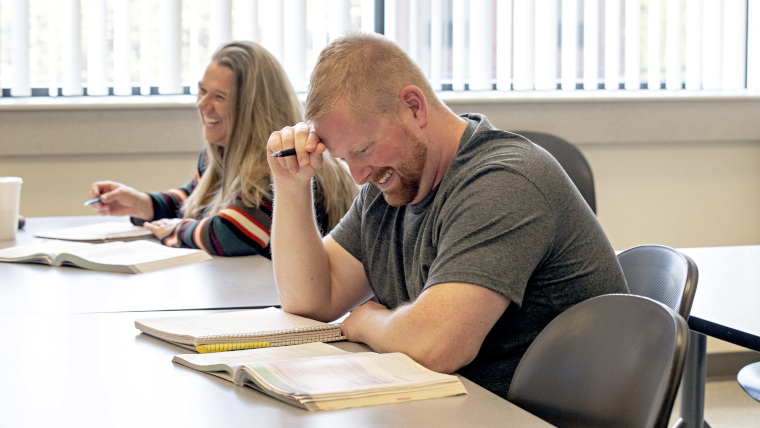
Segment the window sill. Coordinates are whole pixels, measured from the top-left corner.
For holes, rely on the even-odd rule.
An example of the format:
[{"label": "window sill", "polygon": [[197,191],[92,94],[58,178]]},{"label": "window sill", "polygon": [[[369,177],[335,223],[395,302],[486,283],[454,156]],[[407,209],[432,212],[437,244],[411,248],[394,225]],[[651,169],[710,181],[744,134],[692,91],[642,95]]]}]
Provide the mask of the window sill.
[{"label": "window sill", "polygon": [[[442,92],[441,97],[455,113],[483,113],[496,128],[517,131],[541,131],[558,135],[580,146],[622,144],[718,144],[725,142],[760,144],[760,92],[751,92],[621,91],[599,91],[495,92]],[[197,153],[203,146],[201,129],[192,95],[170,96],[22,98],[0,99],[0,128],[4,129],[0,143],[0,156],[114,155],[119,154]]]},{"label": "window sill", "polygon": [[[760,90],[726,91],[674,91],[668,90],[650,91],[646,90],[632,91],[623,90],[615,91],[558,91],[445,91],[438,94],[447,105],[516,103],[521,104],[546,103],[612,103],[661,102],[760,101]],[[0,98],[0,111],[92,110],[111,109],[158,109],[195,108],[196,95],[153,95],[151,96],[99,96],[77,97],[38,97]],[[299,98],[303,103],[306,94],[299,94]]]}]

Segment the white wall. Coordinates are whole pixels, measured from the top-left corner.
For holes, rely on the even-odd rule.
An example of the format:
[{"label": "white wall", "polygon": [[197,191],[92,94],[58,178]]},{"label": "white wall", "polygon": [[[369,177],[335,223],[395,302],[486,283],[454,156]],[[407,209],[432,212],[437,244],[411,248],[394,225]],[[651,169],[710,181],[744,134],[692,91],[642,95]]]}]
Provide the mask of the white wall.
[{"label": "white wall", "polygon": [[[630,97],[606,96],[590,99],[565,96],[547,99],[521,95],[479,100],[448,98],[447,102],[455,112],[482,112],[498,127],[508,130],[533,130],[554,133],[577,144],[590,162],[596,181],[598,215],[616,250],[648,242],[680,247],[760,244],[760,97],[711,97],[697,96],[666,98],[662,95]],[[55,100],[53,105],[33,105],[37,100],[0,100],[0,176],[19,176],[23,178],[21,212],[27,216],[92,215],[92,209],[83,206],[91,181],[109,179],[124,182],[142,190],[162,190],[183,184],[192,176],[201,142],[199,123],[191,99],[179,97],[174,103],[129,100],[130,105],[115,97],[78,106],[63,105],[71,100]],[[713,339],[708,342],[709,352],[733,351],[739,348]]]},{"label": "white wall", "polygon": [[[597,188],[598,215],[616,250],[644,243],[657,243],[678,247],[760,244],[760,97],[675,97],[654,96],[633,98],[607,96],[590,99],[570,96],[540,99],[517,95],[510,98],[457,99],[453,94],[446,100],[455,112],[484,112],[496,126],[509,130],[534,130],[555,133],[578,145],[591,164]],[[23,177],[21,210],[25,216],[87,215],[93,210],[82,206],[91,181],[108,179],[124,182],[142,190],[161,190],[184,184],[193,174],[197,154],[202,145],[198,120],[191,98],[175,97],[171,104],[113,102],[113,96],[97,105],[69,106],[42,106],[7,102],[0,107],[0,175]]]}]

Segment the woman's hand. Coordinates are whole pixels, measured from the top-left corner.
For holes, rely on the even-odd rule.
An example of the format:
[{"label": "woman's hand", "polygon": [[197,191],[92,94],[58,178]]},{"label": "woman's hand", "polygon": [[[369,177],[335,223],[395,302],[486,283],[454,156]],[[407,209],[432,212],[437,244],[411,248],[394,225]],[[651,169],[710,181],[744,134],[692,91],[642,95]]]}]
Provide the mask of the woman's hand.
[{"label": "woman's hand", "polygon": [[183,220],[179,218],[174,218],[170,219],[162,219],[150,222],[143,223],[143,227],[149,230],[160,240],[170,235],[177,226]]},{"label": "woman's hand", "polygon": [[154,217],[152,200],[147,193],[141,192],[123,184],[111,181],[101,181],[92,184],[89,194],[89,199],[100,198],[100,202],[93,205],[100,215],[107,215],[118,216],[127,215],[132,216],[149,221]]}]

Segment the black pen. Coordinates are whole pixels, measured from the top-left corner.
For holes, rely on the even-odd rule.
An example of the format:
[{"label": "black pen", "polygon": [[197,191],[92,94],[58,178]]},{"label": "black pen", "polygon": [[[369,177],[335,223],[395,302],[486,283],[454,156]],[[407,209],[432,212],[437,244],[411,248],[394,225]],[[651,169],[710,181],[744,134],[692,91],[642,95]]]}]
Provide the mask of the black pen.
[{"label": "black pen", "polygon": [[295,148],[291,148],[272,153],[270,156],[275,158],[292,156],[296,155],[296,151]]}]

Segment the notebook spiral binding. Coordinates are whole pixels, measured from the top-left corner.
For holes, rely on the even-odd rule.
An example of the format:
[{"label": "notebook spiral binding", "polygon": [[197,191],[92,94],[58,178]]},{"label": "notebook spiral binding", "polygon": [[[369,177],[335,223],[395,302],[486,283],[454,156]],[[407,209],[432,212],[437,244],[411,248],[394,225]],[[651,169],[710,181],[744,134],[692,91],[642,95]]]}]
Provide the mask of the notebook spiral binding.
[{"label": "notebook spiral binding", "polygon": [[268,331],[253,333],[231,334],[207,336],[198,337],[196,341],[197,345],[206,345],[226,343],[255,342],[270,342],[269,346],[281,346],[317,342],[330,342],[334,341],[345,340],[345,337],[342,332],[342,324],[328,324],[330,325],[298,328],[293,329]]}]

